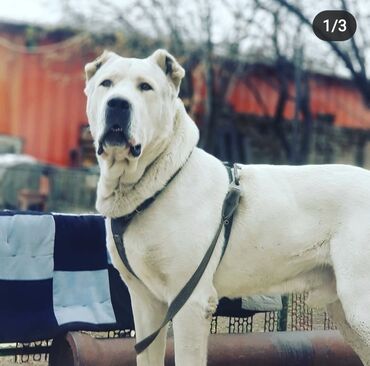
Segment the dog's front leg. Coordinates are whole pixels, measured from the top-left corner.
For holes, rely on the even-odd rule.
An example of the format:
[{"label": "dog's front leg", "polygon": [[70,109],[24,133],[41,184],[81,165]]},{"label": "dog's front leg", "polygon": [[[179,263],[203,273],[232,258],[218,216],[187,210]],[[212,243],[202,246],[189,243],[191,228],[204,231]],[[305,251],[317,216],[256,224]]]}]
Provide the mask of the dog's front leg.
[{"label": "dog's front leg", "polygon": [[[136,333],[136,340],[137,342],[143,339],[159,327],[165,315],[167,309],[167,305],[157,300],[154,296],[145,286],[140,283],[136,283],[134,286],[130,286],[130,290]],[[166,340],[167,330],[166,326],[147,349],[137,356],[137,366],[164,366],[164,360]]]},{"label": "dog's front leg", "polygon": [[206,366],[207,362],[207,352],[208,338],[212,316],[216,310],[218,301],[216,291],[212,288],[211,293],[202,292],[198,291],[192,295],[173,320],[174,335],[175,341],[175,362],[176,366]]}]

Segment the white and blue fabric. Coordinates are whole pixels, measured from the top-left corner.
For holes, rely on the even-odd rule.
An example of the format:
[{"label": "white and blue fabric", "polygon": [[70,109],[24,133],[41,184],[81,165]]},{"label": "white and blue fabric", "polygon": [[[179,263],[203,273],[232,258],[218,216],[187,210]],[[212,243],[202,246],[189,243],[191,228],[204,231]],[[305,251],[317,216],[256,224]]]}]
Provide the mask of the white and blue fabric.
[{"label": "white and blue fabric", "polygon": [[127,288],[109,261],[106,247],[104,218],[96,215],[75,215],[28,213],[5,211],[0,213],[0,342],[26,342],[54,337],[65,331],[76,330],[102,331],[116,329],[133,329],[133,320],[130,299]]},{"label": "white and blue fabric", "polygon": [[[53,338],[66,331],[79,330],[98,331],[134,329],[130,297],[126,286],[110,262],[107,251],[104,218],[97,215],[71,215],[43,213],[3,211],[0,215],[0,343],[19,342],[29,342],[37,340]],[[260,311],[282,310],[280,296],[275,299],[265,298],[221,299],[215,315],[226,316],[246,317]]]}]

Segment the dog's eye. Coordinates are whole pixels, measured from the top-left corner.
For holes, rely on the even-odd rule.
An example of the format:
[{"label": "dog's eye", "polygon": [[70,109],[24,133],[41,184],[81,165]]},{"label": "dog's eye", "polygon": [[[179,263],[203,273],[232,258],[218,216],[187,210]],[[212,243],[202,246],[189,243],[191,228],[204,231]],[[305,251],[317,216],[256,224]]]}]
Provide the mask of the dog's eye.
[{"label": "dog's eye", "polygon": [[100,84],[100,86],[107,87],[107,88],[112,86],[113,84],[113,82],[111,80],[107,79],[103,80]]},{"label": "dog's eye", "polygon": [[139,89],[142,91],[146,91],[153,90],[152,86],[146,82],[143,82],[139,84]]}]

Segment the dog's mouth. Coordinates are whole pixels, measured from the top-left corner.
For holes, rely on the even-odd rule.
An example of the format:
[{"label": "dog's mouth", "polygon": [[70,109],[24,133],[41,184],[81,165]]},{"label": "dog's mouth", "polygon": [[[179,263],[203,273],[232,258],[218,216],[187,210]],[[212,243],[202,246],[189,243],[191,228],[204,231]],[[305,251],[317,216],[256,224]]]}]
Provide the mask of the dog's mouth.
[{"label": "dog's mouth", "polygon": [[125,132],[124,132],[123,128],[113,126],[105,132],[102,139],[101,140],[102,143],[111,146],[119,146],[126,145],[128,141],[128,137],[127,137]]},{"label": "dog's mouth", "polygon": [[98,155],[102,155],[105,151],[105,147],[111,146],[112,147],[128,147],[131,155],[136,158],[140,156],[141,152],[141,144],[134,144],[131,140],[127,135],[123,128],[114,126],[106,130],[99,141],[98,152],[97,150]]}]

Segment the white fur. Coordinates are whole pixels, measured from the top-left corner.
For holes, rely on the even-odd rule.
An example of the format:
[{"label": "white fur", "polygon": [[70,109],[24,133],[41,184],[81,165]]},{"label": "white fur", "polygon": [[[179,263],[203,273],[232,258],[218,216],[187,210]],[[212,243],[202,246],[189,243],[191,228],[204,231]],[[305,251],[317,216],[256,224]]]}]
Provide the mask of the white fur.
[{"label": "white fur", "polygon": [[[312,304],[326,306],[338,324],[344,336],[357,352],[365,365],[370,366],[370,173],[363,169],[341,165],[301,166],[242,165],[241,176],[242,199],[236,214],[227,251],[219,266],[219,261],[223,235],[221,234],[216,250],[201,281],[188,301],[173,321],[177,366],[206,366],[207,338],[210,320],[209,315],[214,309],[218,298],[223,296],[234,297],[255,294],[283,293],[295,291],[310,291]],[[126,232],[124,238],[128,259],[141,281],[132,277],[121,263],[111,235],[109,218],[107,222],[108,244],[114,264],[127,284],[131,294],[138,341],[150,334],[161,323],[168,305],[195,270],[211,242],[220,220],[221,209],[228,185],[227,173],[221,162],[195,146],[198,139],[198,132],[177,96],[176,76],[182,74],[176,61],[172,57],[175,76],[165,75],[162,58],[168,55],[165,51],[143,60],[122,58],[112,54],[96,73],[90,72],[86,90],[88,97],[87,111],[94,138],[98,138],[104,123],[104,108],[108,97],[112,95],[125,96],[133,105],[132,137],[143,146],[142,156],[134,159],[126,147],[109,149],[98,158],[101,170],[98,188],[97,209],[108,218],[125,215],[162,188],[179,167],[184,165],[181,171],[148,209],[136,216]],[[137,364],[141,366],[164,366],[165,329],[154,343],[138,357]],[[154,92],[144,95],[136,89],[137,78],[148,79],[157,86]],[[99,90],[98,81],[110,76],[116,80],[115,86],[109,91]],[[91,71],[93,63],[86,67]]]}]

